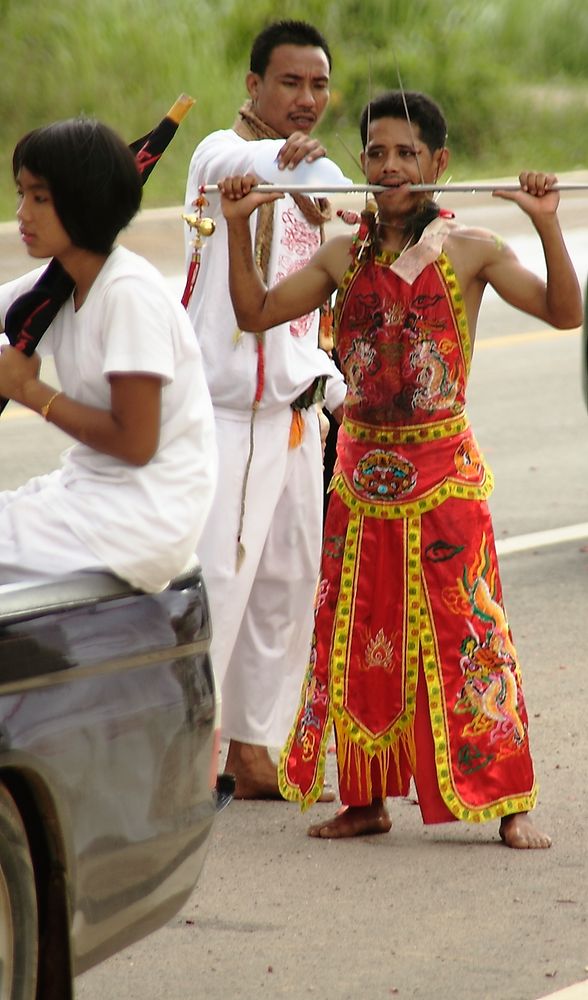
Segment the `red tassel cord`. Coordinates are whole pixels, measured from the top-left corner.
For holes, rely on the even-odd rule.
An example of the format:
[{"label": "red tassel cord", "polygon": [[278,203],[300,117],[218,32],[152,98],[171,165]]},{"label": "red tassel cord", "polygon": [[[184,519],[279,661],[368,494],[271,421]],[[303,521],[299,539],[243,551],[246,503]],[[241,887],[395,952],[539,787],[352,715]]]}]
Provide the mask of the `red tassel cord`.
[{"label": "red tassel cord", "polygon": [[212,235],[215,230],[215,222],[209,218],[203,218],[203,208],[209,204],[201,189],[200,194],[192,204],[196,211],[194,215],[182,215],[185,221],[195,233],[192,242],[193,250],[191,260],[189,265],[185,287],[181,300],[182,306],[187,309],[193,293],[198,275],[201,259],[201,251],[204,238]]},{"label": "red tassel cord", "polygon": [[256,388],[253,406],[254,409],[257,409],[261,401],[263,395],[265,379],[265,360],[264,337],[263,333],[256,333],[257,349],[257,373]]},{"label": "red tassel cord", "polygon": [[200,265],[200,251],[195,248],[189,265],[186,283],[182,296],[181,301],[182,306],[187,309],[193,293]]}]

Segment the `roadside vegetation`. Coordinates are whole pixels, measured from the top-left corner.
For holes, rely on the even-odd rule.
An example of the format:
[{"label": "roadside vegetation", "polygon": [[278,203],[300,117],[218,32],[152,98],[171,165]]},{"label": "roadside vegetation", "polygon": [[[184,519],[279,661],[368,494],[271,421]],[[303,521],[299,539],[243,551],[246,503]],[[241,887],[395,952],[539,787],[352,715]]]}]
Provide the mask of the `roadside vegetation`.
[{"label": "roadside vegetation", "polygon": [[[425,90],[440,102],[450,123],[451,179],[515,176],[524,166],[563,171],[588,168],[588,92],[585,81],[588,62],[588,4],[581,0],[356,0],[299,0],[286,15],[311,20],[327,35],[334,57],[331,104],[320,131],[331,156],[350,177],[362,179],[350,153],[359,154],[357,119],[368,96],[398,85],[399,74],[405,88]],[[285,5],[269,0],[246,4],[236,0],[58,0],[46,5],[34,0],[0,0],[0,221],[13,218],[15,203],[10,158],[15,141],[27,130],[55,119],[83,113],[101,118],[118,129],[130,142],[158,122],[180,91],[191,93],[198,101],[145,189],[145,203],[149,207],[181,203],[189,158],[195,143],[211,129],[230,126],[245,95],[243,84],[251,39],[266,22],[285,16]]]}]

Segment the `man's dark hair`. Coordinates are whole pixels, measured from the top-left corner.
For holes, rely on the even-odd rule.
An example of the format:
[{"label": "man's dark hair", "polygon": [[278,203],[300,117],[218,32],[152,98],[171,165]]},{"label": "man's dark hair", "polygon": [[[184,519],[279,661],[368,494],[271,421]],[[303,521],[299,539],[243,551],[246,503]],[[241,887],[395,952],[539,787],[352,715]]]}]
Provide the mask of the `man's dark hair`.
[{"label": "man's dark hair", "polygon": [[403,92],[398,90],[386,92],[371,101],[363,110],[360,121],[360,131],[364,149],[367,143],[368,123],[386,117],[407,120],[407,113],[412,125],[418,126],[420,137],[432,153],[445,146],[447,137],[447,126],[443,113],[440,108],[433,100],[423,93],[411,91]]},{"label": "man's dark hair", "polygon": [[315,27],[306,22],[295,20],[282,20],[270,24],[258,34],[253,43],[250,56],[250,71],[263,77],[265,73],[274,49],[281,45],[309,46],[322,48],[327,58],[330,70],[332,66],[332,58],[330,50],[325,38]]},{"label": "man's dark hair", "polygon": [[36,129],[24,136],[16,145],[13,156],[13,173],[15,180],[23,167],[48,184],[57,215],[73,243],[80,248],[103,254],[109,253],[118,234],[132,219],[140,207],[142,195],[142,182],[133,154],[117,133],[107,126],[92,119],[71,118]]}]

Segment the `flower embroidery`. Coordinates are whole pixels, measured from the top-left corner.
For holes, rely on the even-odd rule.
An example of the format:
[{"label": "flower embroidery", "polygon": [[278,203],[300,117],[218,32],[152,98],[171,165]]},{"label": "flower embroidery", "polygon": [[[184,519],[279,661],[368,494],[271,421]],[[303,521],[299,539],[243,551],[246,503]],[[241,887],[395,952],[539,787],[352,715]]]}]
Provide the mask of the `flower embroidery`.
[{"label": "flower embroidery", "polygon": [[[286,210],[282,217],[284,228],[281,239],[275,283],[298,270],[305,265],[320,245],[320,233],[317,227],[310,228],[304,219],[298,217],[294,209]],[[293,320],[290,324],[290,332],[293,337],[302,338],[308,333],[312,326],[316,313],[311,313]]]},{"label": "flower embroidery", "polygon": [[369,640],[366,645],[365,650],[363,669],[367,670],[376,667],[389,671],[392,669],[394,648],[391,640],[387,638],[382,628],[380,628],[376,635]]}]

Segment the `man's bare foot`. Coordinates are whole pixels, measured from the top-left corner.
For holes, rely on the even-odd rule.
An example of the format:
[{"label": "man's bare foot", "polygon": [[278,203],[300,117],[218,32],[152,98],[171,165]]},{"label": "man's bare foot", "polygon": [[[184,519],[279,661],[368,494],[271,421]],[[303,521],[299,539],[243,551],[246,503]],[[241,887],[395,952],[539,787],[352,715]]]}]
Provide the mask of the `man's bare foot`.
[{"label": "man's bare foot", "polygon": [[[251,799],[284,800],[280,792],[278,782],[277,767],[270,755],[267,747],[231,740],[224,768],[226,772],[233,774],[236,780],[234,795],[234,799]],[[335,795],[332,789],[325,789],[318,801],[331,802],[335,800]]]},{"label": "man's bare foot", "polygon": [[501,820],[499,832],[501,838],[506,846],[517,849],[540,849],[549,848],[552,842],[550,837],[537,829],[527,813],[517,813],[505,817]]},{"label": "man's bare foot", "polygon": [[377,798],[372,804],[365,806],[350,806],[338,812],[334,818],[328,821],[312,825],[307,831],[309,836],[324,839],[339,839],[372,834],[387,833],[391,828],[391,822],[390,817],[382,800]]}]

